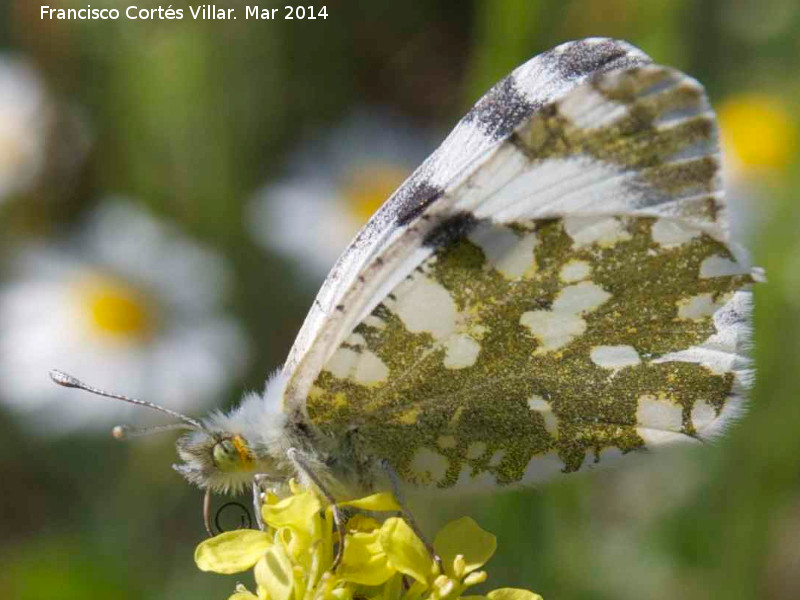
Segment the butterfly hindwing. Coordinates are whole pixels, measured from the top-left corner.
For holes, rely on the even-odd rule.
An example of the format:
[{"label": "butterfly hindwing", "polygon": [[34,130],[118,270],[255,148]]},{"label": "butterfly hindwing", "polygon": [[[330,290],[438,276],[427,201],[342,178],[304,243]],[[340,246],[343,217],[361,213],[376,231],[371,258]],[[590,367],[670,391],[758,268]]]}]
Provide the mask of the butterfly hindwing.
[{"label": "butterfly hindwing", "polygon": [[342,439],[355,428],[358,449],[366,456],[388,459],[405,479],[419,485],[499,485],[536,481],[558,472],[572,472],[614,454],[713,435],[740,406],[735,373],[727,367],[684,360],[673,353],[701,346],[715,335],[731,342],[716,349],[736,355],[744,340],[730,327],[714,322],[714,312],[734,300],[751,279],[744,271],[716,275],[712,265],[733,259],[725,247],[702,230],[653,217],[568,218],[520,221],[505,225],[476,220],[464,235],[438,247],[366,317],[333,355],[315,383],[308,400],[309,418],[324,433]]}]

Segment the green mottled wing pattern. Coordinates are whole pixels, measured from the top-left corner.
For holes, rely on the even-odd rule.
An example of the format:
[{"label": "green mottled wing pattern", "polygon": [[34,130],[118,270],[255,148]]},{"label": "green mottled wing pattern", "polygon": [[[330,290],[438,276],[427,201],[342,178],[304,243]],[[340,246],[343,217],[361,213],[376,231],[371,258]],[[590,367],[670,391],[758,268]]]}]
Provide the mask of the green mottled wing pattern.
[{"label": "green mottled wing pattern", "polygon": [[336,262],[321,288],[292,347],[283,370],[288,380],[282,407],[288,414],[303,414],[309,390],[327,360],[362,317],[380,301],[387,291],[431,251],[423,245],[426,232],[450,215],[457,197],[452,194],[466,176],[482,171],[486,161],[504,145],[515,128],[535,114],[599,75],[649,64],[651,59],[640,50],[623,41],[604,38],[590,38],[565,43],[530,59],[492,87],[459,122],[443,142],[390,197],[357,235]]},{"label": "green mottled wing pattern", "polygon": [[[752,374],[747,356],[751,314],[750,269],[728,238],[728,219],[720,185],[716,122],[701,85],[676,70],[639,63],[627,68],[598,73],[549,102],[525,106],[529,114],[503,133],[506,137],[421,207],[364,266],[319,335],[328,344],[311,354],[326,357],[306,389],[298,377],[290,387],[295,403],[302,391],[304,419],[327,439],[346,445],[344,449],[364,473],[385,458],[406,482],[420,486],[457,489],[532,483],[559,473],[574,473],[636,451],[715,437],[741,413]],[[497,123],[490,111],[522,106],[506,88],[503,102],[486,104],[481,122]],[[531,84],[515,71],[520,88]]]},{"label": "green mottled wing pattern", "polygon": [[703,231],[671,220],[640,217],[568,218],[524,221],[502,226],[477,221],[466,236],[440,247],[363,320],[333,356],[313,387],[307,406],[311,420],[322,431],[342,439],[351,437],[360,456],[387,459],[409,483],[442,487],[528,483],[591,466],[608,455],[617,455],[681,439],[711,436],[738,408],[736,381],[729,364],[693,362],[669,356],[702,345],[721,332],[713,317],[721,307],[742,302],[750,276],[736,266],[728,249]]}]

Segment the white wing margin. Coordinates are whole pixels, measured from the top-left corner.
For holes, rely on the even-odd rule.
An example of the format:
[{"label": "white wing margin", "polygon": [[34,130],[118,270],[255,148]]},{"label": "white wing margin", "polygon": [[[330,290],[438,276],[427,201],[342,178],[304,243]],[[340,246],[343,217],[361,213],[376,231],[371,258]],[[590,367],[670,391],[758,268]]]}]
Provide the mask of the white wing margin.
[{"label": "white wing margin", "polygon": [[[528,61],[494,86],[458,124],[440,147],[408,179],[366,225],[337,262],[320,291],[287,359],[283,372],[289,381],[284,399],[285,411],[302,410],[307,392],[327,360],[350,331],[382,298],[439,244],[465,233],[476,213],[503,222],[520,216],[520,206],[525,217],[578,211],[592,214],[609,210],[662,214],[673,211],[672,196],[643,193],[653,187],[646,179],[626,178],[624,163],[616,172],[587,169],[574,157],[564,156],[565,168],[536,173],[534,161],[519,148],[525,134],[514,130],[549,113],[557,103],[579,124],[607,123],[626,113],[587,83],[603,73],[624,72],[648,65],[651,59],[636,48],[622,41],[594,38],[564,44]],[[705,156],[716,153],[716,136],[714,132],[709,148],[700,144],[692,153]],[[673,71],[676,79],[699,88],[703,107],[707,107],[700,85]],[[682,201],[687,206],[708,201],[705,189],[698,198],[686,197]],[[613,195],[624,180],[631,194],[624,198]],[[673,115],[665,115],[665,122],[687,118],[687,111],[678,111]],[[648,93],[659,94],[669,82],[655,85]],[[664,170],[652,173],[652,178],[671,176]],[[588,199],[579,209],[572,205],[581,198]],[[609,196],[616,198],[616,204],[604,206]],[[602,195],[600,184],[605,184],[608,194]],[[558,189],[571,181],[572,189]],[[689,211],[680,209],[677,214],[689,215]],[[637,164],[637,173],[647,168]]]}]

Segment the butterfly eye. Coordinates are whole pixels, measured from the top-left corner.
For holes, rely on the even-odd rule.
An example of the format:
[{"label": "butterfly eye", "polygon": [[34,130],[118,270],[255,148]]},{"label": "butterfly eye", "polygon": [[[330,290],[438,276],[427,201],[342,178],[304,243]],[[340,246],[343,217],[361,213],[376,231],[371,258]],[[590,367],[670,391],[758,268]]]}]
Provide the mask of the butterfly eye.
[{"label": "butterfly eye", "polygon": [[239,453],[233,441],[229,439],[224,439],[214,445],[212,452],[213,460],[216,467],[223,471],[234,471],[240,466],[241,458]]}]

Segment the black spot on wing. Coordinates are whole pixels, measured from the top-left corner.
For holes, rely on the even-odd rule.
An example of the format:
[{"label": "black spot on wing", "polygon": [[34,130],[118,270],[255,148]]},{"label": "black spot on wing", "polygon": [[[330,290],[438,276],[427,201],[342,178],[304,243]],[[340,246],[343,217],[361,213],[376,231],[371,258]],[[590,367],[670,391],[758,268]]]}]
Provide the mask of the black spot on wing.
[{"label": "black spot on wing", "polygon": [[631,54],[628,47],[622,45],[612,40],[605,40],[598,42],[584,40],[570,43],[547,54],[546,62],[552,62],[553,67],[564,77],[568,79],[574,79],[593,74],[642,65],[648,62],[643,56]]},{"label": "black spot on wing", "polygon": [[495,140],[504,138],[509,135],[520,122],[539,107],[528,100],[518,88],[513,75],[509,75],[494,86],[482,97],[464,118],[466,122],[474,123],[481,127],[485,134]]},{"label": "black spot on wing", "polygon": [[414,220],[422,214],[425,209],[442,196],[445,191],[425,180],[416,182],[412,183],[410,188],[405,197],[397,198],[399,205],[396,215],[396,221],[398,225],[403,226]]},{"label": "black spot on wing", "polygon": [[479,222],[471,213],[465,212],[460,212],[448,218],[433,228],[425,237],[423,241],[424,245],[430,247],[440,247],[449,245],[461,239],[470,233]]}]

